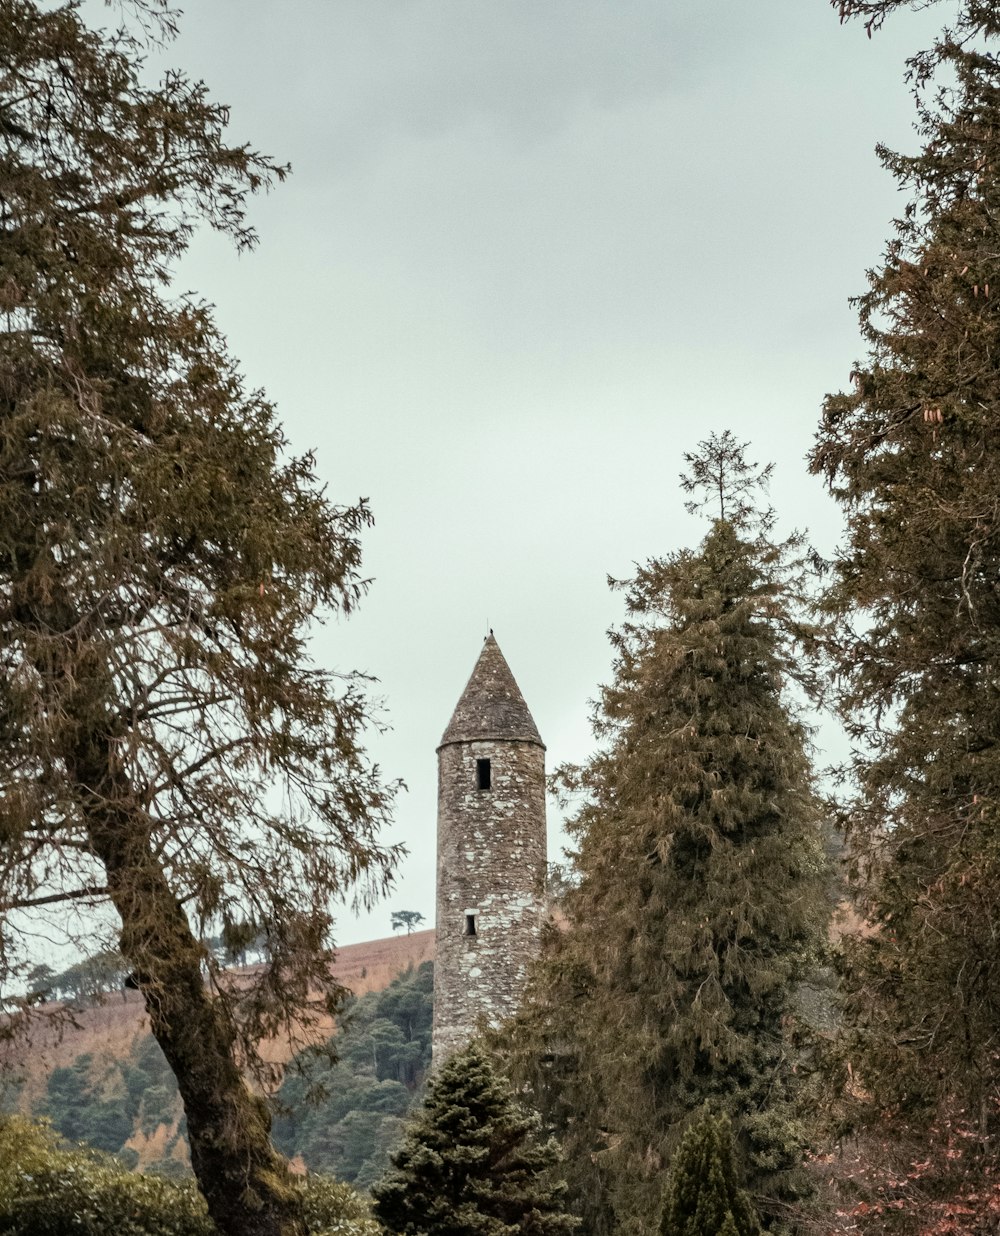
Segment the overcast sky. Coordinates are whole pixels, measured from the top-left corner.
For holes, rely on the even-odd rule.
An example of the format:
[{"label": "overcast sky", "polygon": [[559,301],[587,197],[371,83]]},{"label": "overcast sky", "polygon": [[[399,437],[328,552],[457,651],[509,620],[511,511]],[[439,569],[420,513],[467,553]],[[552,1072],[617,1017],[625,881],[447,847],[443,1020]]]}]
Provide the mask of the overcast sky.
[{"label": "overcast sky", "polygon": [[[826,0],[686,0],[205,0],[191,4],[170,57],[232,106],[231,135],[294,165],[292,179],[251,208],[261,246],[239,258],[217,236],[198,236],[179,280],[211,301],[249,380],[275,399],[294,451],[312,450],[334,501],[370,498],[377,524],[363,542],[372,591],[352,620],[325,628],[315,646],[324,663],[376,674],[392,732],[370,743],[387,775],[406,779],[395,835],[411,849],[392,898],[358,921],[343,913],[336,935],[344,943],[388,934],[390,909],[417,909],[433,922],[436,747],[490,624],[548,746],[548,766],[584,759],[591,747],[587,702],[610,673],[606,631],[622,614],[605,578],[700,539],[703,528],[685,514],[677,483],[683,453],[713,430],[731,429],[777,465],[771,497],[785,528],[805,525],[824,550],[836,543],[840,518],[804,465],[824,393],[841,387],[861,346],[849,296],[860,292],[904,203],[873,153],[876,142],[914,148],[903,59],[926,42],[940,15],[902,16],[869,42],[860,26],[841,27]],[[549,857],[560,848],[553,811]]]}]

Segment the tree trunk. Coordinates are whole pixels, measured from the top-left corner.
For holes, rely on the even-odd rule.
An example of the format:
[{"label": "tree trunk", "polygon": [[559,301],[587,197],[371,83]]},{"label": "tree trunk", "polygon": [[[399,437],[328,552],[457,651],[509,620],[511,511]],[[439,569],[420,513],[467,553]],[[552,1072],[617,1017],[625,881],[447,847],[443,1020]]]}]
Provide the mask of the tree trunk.
[{"label": "tree trunk", "polygon": [[77,747],[74,772],[80,785],[97,791],[86,822],[91,847],[105,868],[110,897],[122,920],[120,947],[144,1000],[153,1032],[177,1080],[186,1115],[193,1170],[213,1221],[224,1236],[305,1236],[306,1229],[285,1160],[273,1149],[269,1138],[271,1119],[265,1101],[251,1092],[240,1073],[235,1056],[236,1033],[223,1008],[206,988],[201,967],[203,952],[149,842],[148,827],[126,779],[115,766],[113,739],[91,736]]}]

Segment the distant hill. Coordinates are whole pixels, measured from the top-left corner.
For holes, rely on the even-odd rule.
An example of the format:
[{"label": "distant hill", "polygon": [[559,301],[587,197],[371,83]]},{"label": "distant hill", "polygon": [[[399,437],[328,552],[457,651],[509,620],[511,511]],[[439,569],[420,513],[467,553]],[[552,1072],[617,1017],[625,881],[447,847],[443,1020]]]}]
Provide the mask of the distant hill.
[{"label": "distant hill", "polygon": [[[3,1108],[31,1115],[49,1115],[67,1136],[118,1152],[139,1168],[174,1172],[183,1170],[187,1160],[181,1107],[173,1079],[151,1035],[139,993],[125,990],[75,1014],[76,1026],[66,1026],[58,1033],[38,1027],[29,1048],[18,1047],[11,1074],[0,1095]],[[431,929],[339,948],[333,974],[357,997],[386,990],[396,977],[433,960],[435,932]],[[276,1040],[264,1053],[273,1062],[283,1064],[289,1059],[288,1045]],[[335,1031],[332,1020],[318,1030],[316,1041],[323,1041]]]}]

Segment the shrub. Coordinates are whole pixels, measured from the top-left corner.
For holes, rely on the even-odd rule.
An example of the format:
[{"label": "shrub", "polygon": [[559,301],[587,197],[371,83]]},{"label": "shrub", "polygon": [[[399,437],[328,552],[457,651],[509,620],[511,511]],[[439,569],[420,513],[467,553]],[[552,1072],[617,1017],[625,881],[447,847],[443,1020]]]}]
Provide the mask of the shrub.
[{"label": "shrub", "polygon": [[304,1201],[304,1213],[309,1231],[315,1236],[380,1236],[381,1229],[372,1216],[366,1202],[350,1185],[323,1175],[311,1175],[303,1181]]},{"label": "shrub", "polygon": [[0,1123],[0,1232],[5,1236],[148,1236],[217,1236],[203,1200],[192,1182],[181,1183],[133,1173],[111,1157],[87,1150],[64,1148],[51,1128],[12,1116]]},{"label": "shrub", "polygon": [[[112,1157],[85,1149],[66,1147],[50,1127],[15,1116],[0,1120],[0,1236],[218,1236],[193,1179],[177,1180],[131,1172]],[[302,1181],[304,1214],[312,1236],[378,1236],[379,1229],[362,1198],[350,1186],[327,1177],[315,1176]]]}]

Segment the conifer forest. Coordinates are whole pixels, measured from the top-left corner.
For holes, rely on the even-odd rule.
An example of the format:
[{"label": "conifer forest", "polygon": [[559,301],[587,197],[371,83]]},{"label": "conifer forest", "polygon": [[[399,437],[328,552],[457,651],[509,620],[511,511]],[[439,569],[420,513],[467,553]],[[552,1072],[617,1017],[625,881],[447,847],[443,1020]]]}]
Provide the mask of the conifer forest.
[{"label": "conifer forest", "polygon": [[[0,1236],[997,1236],[1000,1216],[1000,0],[809,0],[857,62],[892,30],[910,49],[892,86],[910,94],[909,145],[880,144],[875,156],[897,204],[879,253],[855,272],[855,360],[799,414],[811,432],[799,480],[821,494],[838,526],[824,547],[771,461],[783,432],[748,434],[736,409],[688,408],[672,422],[657,495],[668,520],[599,570],[610,586],[609,673],[574,688],[591,700],[585,754],[550,743],[547,790],[566,849],[536,894],[545,918],[512,1016],[477,1023],[460,1051],[438,1052],[432,924],[393,891],[410,857],[434,843],[403,828],[408,781],[384,757],[397,679],[379,677],[349,641],[378,599],[385,542],[409,532],[342,488],[323,460],[352,454],[352,409],[325,408],[331,452],[292,430],[254,378],[256,357],[234,355],[212,287],[187,288],[210,243],[252,260],[292,169],[245,138],[200,72],[174,65],[188,16],[168,0],[0,0]],[[452,409],[440,388],[457,454],[437,467],[405,410],[384,442],[387,475],[415,474],[442,524],[488,519],[477,557],[513,597],[508,625],[542,626],[541,608],[489,554],[529,488],[485,449],[464,440],[486,413]],[[428,581],[391,628],[413,662],[431,661],[418,611],[447,608],[430,580],[441,547],[415,531],[405,551]],[[337,968],[345,922],[376,907],[393,931],[391,960]],[[541,425],[517,458],[544,457],[552,509],[591,432],[583,416],[550,454]],[[314,117],[290,95],[268,135],[326,125],[350,162],[349,117]],[[452,509],[445,473],[478,473],[483,511]],[[586,499],[613,526],[615,396],[608,394],[608,491]],[[542,528],[520,551],[558,576],[563,548]],[[413,54],[430,54],[451,4],[397,5],[437,30]],[[433,145],[448,128],[430,98],[406,120]],[[317,389],[336,381],[336,346],[313,358]],[[326,228],[359,204],[315,193]],[[323,304],[364,296],[324,270]],[[488,916],[460,905],[466,936],[488,941]],[[742,376],[780,393],[780,360]],[[472,584],[461,598],[461,629],[485,607]],[[266,296],[279,352],[295,343]],[[533,139],[559,119],[530,105]],[[670,229],[708,209],[693,193]],[[480,793],[504,772],[477,759]],[[584,604],[565,623],[608,626]],[[649,7],[629,0],[611,15],[622,23]],[[835,185],[850,230],[850,185]],[[817,291],[803,273],[801,317]],[[403,405],[422,375],[400,377]],[[644,278],[670,283],[651,256]],[[655,459],[661,442],[628,446]]]}]

